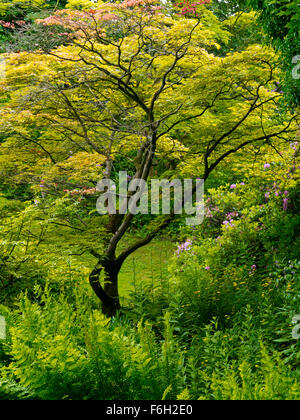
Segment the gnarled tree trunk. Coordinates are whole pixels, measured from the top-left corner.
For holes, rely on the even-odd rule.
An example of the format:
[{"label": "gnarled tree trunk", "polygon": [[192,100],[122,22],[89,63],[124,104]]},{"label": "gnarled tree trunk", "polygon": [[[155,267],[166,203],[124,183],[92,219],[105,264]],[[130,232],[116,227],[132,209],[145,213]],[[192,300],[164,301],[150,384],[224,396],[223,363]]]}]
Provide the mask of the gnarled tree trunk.
[{"label": "gnarled tree trunk", "polygon": [[[120,308],[120,303],[118,289],[118,275],[120,270],[120,266],[114,257],[112,258],[102,257],[98,262],[96,266],[90,275],[89,281],[95,293],[102,302],[102,312],[108,317],[115,316]],[[101,285],[100,278],[102,271],[104,272],[104,286]]]},{"label": "gnarled tree trunk", "polygon": [[120,308],[120,304],[118,288],[118,278],[119,270],[116,263],[114,263],[108,267],[104,268],[104,290],[105,294],[110,298],[102,303],[102,313],[109,317],[115,316],[117,312]]}]

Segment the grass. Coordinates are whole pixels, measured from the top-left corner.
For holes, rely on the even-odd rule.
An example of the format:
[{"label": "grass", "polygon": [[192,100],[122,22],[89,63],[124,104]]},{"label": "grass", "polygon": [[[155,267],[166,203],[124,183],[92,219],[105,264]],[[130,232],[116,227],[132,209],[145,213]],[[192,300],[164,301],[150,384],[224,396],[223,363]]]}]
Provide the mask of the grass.
[{"label": "grass", "polygon": [[154,287],[159,282],[165,279],[168,274],[168,263],[174,252],[175,244],[169,240],[160,238],[155,240],[148,245],[138,250],[126,260],[120,272],[119,279],[120,295],[122,300],[126,298],[129,294],[141,282],[152,283]]}]

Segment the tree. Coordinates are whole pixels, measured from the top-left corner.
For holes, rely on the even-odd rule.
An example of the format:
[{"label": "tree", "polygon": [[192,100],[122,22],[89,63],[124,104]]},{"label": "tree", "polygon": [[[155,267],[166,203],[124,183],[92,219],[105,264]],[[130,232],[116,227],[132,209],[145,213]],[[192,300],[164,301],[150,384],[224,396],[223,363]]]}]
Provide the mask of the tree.
[{"label": "tree", "polygon": [[300,77],[295,77],[294,67],[300,62],[299,53],[299,40],[300,42],[299,29],[300,13],[299,2],[296,0],[278,0],[270,2],[265,0],[248,0],[246,1],[239,1],[240,4],[247,4],[260,12],[260,21],[264,29],[269,36],[270,40],[273,45],[282,55],[282,67],[285,71],[285,88],[288,101],[293,105],[299,106],[300,102]]},{"label": "tree", "polygon": [[[149,180],[150,176],[198,176],[205,180],[232,156],[253,145],[259,148],[263,144],[288,140],[297,130],[297,115],[281,114],[277,108],[281,95],[277,90],[277,58],[271,49],[253,45],[242,51],[219,57],[213,53],[220,47],[218,41],[227,42],[229,34],[212,12],[200,5],[197,17],[185,17],[165,11],[153,1],[127,0],[120,4],[104,4],[88,11],[60,11],[43,21],[43,25],[63,27],[61,35],[65,39],[64,46],[36,54],[11,54],[8,58],[7,78],[4,87],[10,98],[1,111],[1,123],[4,142],[0,159],[15,170],[9,173],[15,179],[29,180],[35,190],[42,191],[42,209],[52,222],[73,230],[82,252],[87,251],[98,260],[90,275],[90,285],[101,301],[103,312],[110,317],[119,309],[118,275],[122,265],[128,256],[147,244],[175,219],[174,209],[168,216],[155,216],[145,220],[147,234],[119,252],[118,246],[139,216],[129,212],[123,215],[118,207],[117,214],[89,219],[93,212],[96,176],[115,177],[116,167],[131,172],[135,179]],[[104,271],[104,286],[99,280]],[[15,150],[19,159],[11,153]],[[8,179],[8,170],[3,174]]]},{"label": "tree", "polygon": [[[66,6],[67,0],[4,0],[0,1],[0,45],[1,43],[0,53],[7,51],[15,51],[30,50],[37,46],[40,33],[42,28],[41,28],[33,23],[35,19],[47,16],[57,9]],[[18,29],[18,38],[16,35],[13,30]]]},{"label": "tree", "polygon": [[19,13],[23,10],[24,11],[31,11],[47,7],[56,7],[56,8],[65,6],[68,0],[13,0],[7,1],[9,0],[0,0],[0,15],[14,15],[15,13]]}]

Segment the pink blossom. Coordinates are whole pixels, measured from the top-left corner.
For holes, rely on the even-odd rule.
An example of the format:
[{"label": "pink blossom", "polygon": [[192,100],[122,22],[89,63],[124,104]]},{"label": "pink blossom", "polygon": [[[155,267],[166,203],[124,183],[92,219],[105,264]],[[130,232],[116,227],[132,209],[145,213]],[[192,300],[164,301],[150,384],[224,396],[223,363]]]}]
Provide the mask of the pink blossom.
[{"label": "pink blossom", "polygon": [[224,224],[227,229],[229,226],[231,227],[234,227],[233,220],[228,220],[230,221],[226,220],[224,221],[223,222],[223,226]]},{"label": "pink blossom", "polygon": [[231,212],[226,215],[226,219],[230,221],[232,221],[232,218],[235,218],[239,216],[239,213],[235,211],[233,212]]},{"label": "pink blossom", "polygon": [[176,252],[178,257],[183,251],[187,251],[191,249],[192,245],[192,240],[188,239],[187,238],[186,242],[178,246],[177,250]]}]

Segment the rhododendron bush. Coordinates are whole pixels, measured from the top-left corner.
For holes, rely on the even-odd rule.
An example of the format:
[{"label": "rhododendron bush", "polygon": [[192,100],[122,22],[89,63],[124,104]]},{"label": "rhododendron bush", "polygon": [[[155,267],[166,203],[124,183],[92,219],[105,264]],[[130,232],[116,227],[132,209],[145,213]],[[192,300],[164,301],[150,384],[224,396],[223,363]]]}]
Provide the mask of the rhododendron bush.
[{"label": "rhododendron bush", "polygon": [[[233,164],[239,166],[239,172],[236,172],[237,183],[217,188],[208,189],[205,204],[205,222],[198,228],[183,228],[182,235],[187,239],[179,247],[170,270],[174,278],[177,290],[181,288],[181,304],[187,307],[185,316],[187,324],[193,319],[199,318],[199,322],[214,310],[216,314],[223,311],[223,315],[236,312],[244,305],[251,301],[258,292],[262,294],[258,299],[262,299],[271,291],[276,291],[278,285],[272,268],[284,263],[287,254],[290,260],[296,260],[299,254],[299,187],[300,171],[298,142],[292,142],[279,155],[273,150],[267,149],[262,159],[258,159],[251,169],[237,161]],[[299,272],[295,273],[295,288],[298,283]],[[207,299],[201,299],[205,295]]]}]

